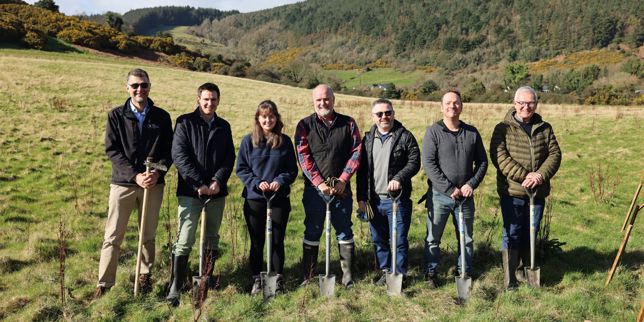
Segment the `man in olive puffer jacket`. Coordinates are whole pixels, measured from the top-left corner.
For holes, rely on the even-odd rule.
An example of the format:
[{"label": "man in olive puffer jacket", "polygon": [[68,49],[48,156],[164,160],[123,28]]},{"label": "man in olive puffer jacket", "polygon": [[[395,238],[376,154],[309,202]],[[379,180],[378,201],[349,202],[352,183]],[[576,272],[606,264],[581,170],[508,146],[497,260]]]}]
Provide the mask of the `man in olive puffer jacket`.
[{"label": "man in olive puffer jacket", "polygon": [[535,191],[535,210],[537,218],[537,232],[542,217],[545,201],[550,192],[550,179],[556,174],[561,162],[561,152],[553,130],[550,124],[544,121],[540,115],[535,113],[538,104],[536,92],[529,85],[517,89],[514,98],[514,108],[507,113],[503,121],[495,127],[490,144],[490,155],[492,163],[497,169],[497,191],[499,195],[504,224],[502,238],[502,249],[504,273],[504,285],[507,290],[518,286],[516,272],[523,273],[522,265],[529,265],[530,260],[529,247],[529,233],[530,225],[529,200],[526,189]]}]

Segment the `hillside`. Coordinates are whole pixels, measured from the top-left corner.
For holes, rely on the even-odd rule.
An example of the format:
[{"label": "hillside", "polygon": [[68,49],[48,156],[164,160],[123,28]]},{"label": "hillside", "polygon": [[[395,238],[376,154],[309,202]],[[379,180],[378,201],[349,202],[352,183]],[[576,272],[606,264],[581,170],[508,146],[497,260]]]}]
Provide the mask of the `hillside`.
[{"label": "hillside", "polygon": [[[157,236],[157,262],[154,269],[154,290],[149,297],[133,298],[132,290],[137,241],[135,213],[130,218],[118,269],[117,284],[100,300],[93,299],[107,204],[111,167],[103,149],[106,113],[127,98],[123,80],[129,69],[140,66],[149,72],[152,85],[150,97],[175,118],[194,110],[196,86],[211,80],[221,87],[221,103],[217,112],[231,124],[235,146],[250,130],[256,105],[268,97],[278,104],[288,135],[293,135],[297,121],[313,112],[310,90],[246,79],[196,72],[121,58],[99,57],[85,53],[65,53],[0,48],[0,100],[4,102],[0,119],[0,149],[0,257],[0,321],[189,321],[196,317],[189,294],[182,295],[182,305],[173,310],[164,303],[165,288],[169,275],[169,246],[177,232],[176,168],[169,169]],[[422,205],[414,204],[410,234],[410,271],[404,297],[393,298],[372,282],[379,272],[373,265],[373,249],[367,224],[354,221],[357,259],[356,286],[349,291],[337,287],[337,298],[320,299],[317,284],[298,288],[304,216],[301,201],[303,185],[300,177],[292,186],[290,215],[286,239],[285,293],[268,302],[249,295],[251,281],[248,265],[249,240],[242,212],[241,183],[235,175],[231,177],[221,233],[221,256],[214,268],[223,288],[208,293],[201,319],[224,321],[634,321],[644,294],[644,231],[636,224],[614,280],[605,288],[604,281],[622,237],[620,227],[634,191],[643,173],[641,163],[644,111],[641,107],[624,107],[539,104],[539,113],[552,124],[563,153],[562,166],[553,180],[553,189],[547,213],[551,215],[541,268],[542,289],[521,286],[516,292],[503,292],[500,247],[501,221],[492,166],[476,192],[474,279],[471,297],[467,305],[457,302],[454,278],[449,272],[455,261],[456,240],[450,225],[446,230],[441,246],[445,251],[438,289],[427,289],[421,269],[426,213]],[[441,116],[437,102],[394,101],[396,116],[422,144],[424,129]],[[511,105],[467,103],[462,118],[478,128],[487,146],[493,128]],[[362,133],[370,127],[370,98],[337,95],[337,111],[355,117]],[[412,199],[417,201],[426,188],[423,171],[414,177]],[[331,270],[340,273],[337,251],[333,245]],[[197,247],[192,248],[191,269],[196,269]],[[60,249],[66,250],[61,278]]]},{"label": "hillside", "polygon": [[[569,87],[551,68],[521,75],[517,82],[532,84],[553,94],[552,102],[594,102],[598,92],[616,92],[624,100],[600,102],[611,104],[635,103],[634,90],[642,88],[644,73],[633,72],[634,77],[627,81],[629,72],[619,74],[622,64],[633,59],[638,67],[644,54],[640,49],[644,40],[644,12],[641,1],[566,1],[550,0],[528,1],[497,0],[493,1],[413,1],[383,0],[372,2],[353,0],[310,0],[303,2],[261,11],[230,16],[220,20],[206,21],[189,29],[191,33],[225,45],[227,49],[269,72],[254,70],[247,72],[251,77],[306,86],[320,78],[320,70],[353,70],[365,72],[378,67],[393,68],[405,72],[417,69],[432,70],[423,78],[415,78],[394,96],[410,99],[435,99],[422,89],[423,81],[432,80],[442,89],[457,87],[467,92],[469,97],[479,101],[499,101],[506,98],[500,93],[506,88],[516,88],[517,83],[505,75],[509,64],[527,65],[532,62],[557,59],[577,52],[603,50],[621,55],[620,59],[607,64],[590,60],[574,71],[593,65],[606,71],[590,80],[591,84],[601,78],[605,79],[592,86],[577,86],[573,89],[558,90]],[[376,95],[368,86],[356,88],[338,73],[338,79],[324,79],[355,94]],[[617,83],[612,89],[603,85]],[[392,82],[383,78],[379,83]],[[573,71],[568,67],[563,74]]]},{"label": "hillside", "polygon": [[545,0],[531,1],[511,0],[479,1],[475,0],[463,1],[445,0],[437,1],[383,0],[372,2],[353,0],[311,0],[258,12],[231,16],[219,21],[212,20],[210,28],[203,26],[194,30],[221,43],[230,43],[258,61],[263,55],[290,47],[314,46],[306,54],[321,64],[342,63],[364,65],[382,59],[394,62],[407,61],[419,66],[432,65],[451,70],[457,70],[476,65],[492,66],[504,60],[534,61],[551,58],[560,54],[605,47],[611,44],[625,43],[634,48],[641,46],[644,41],[644,15],[641,1],[565,1]]},{"label": "hillside", "polygon": [[98,14],[87,16],[81,16],[81,18],[100,23],[107,24],[111,16],[120,18],[122,23],[122,29],[128,32],[145,35],[154,35],[159,26],[186,26],[199,25],[205,20],[211,21],[220,19],[230,15],[239,14],[238,10],[224,11],[216,9],[173,6],[163,6],[159,7],[155,7],[130,10],[122,15],[115,13]]}]

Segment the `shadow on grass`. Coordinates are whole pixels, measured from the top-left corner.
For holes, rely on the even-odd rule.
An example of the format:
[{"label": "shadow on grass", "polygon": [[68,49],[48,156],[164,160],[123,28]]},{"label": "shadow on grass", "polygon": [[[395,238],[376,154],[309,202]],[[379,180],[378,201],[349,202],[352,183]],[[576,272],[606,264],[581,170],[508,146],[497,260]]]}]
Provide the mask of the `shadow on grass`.
[{"label": "shadow on grass", "polygon": [[26,217],[22,216],[11,216],[4,219],[5,224],[6,223],[28,223],[26,224],[32,223],[36,223],[37,221],[31,218]]},{"label": "shadow on grass", "polygon": [[25,261],[21,260],[13,259],[9,257],[0,257],[0,274],[7,274],[16,272],[22,270],[24,267],[29,266],[35,263],[35,261],[31,261],[29,260]]},{"label": "shadow on grass", "polygon": [[[590,275],[599,272],[603,272],[608,273],[616,256],[617,250],[609,252],[599,252],[587,247],[579,247],[567,250],[555,255],[548,259],[541,269],[542,273],[542,277],[545,282],[545,286],[555,285],[561,282],[565,274],[572,272],[578,272],[584,275]],[[627,248],[621,257],[621,266],[639,266],[644,260],[644,251],[636,250],[630,252]]]}]

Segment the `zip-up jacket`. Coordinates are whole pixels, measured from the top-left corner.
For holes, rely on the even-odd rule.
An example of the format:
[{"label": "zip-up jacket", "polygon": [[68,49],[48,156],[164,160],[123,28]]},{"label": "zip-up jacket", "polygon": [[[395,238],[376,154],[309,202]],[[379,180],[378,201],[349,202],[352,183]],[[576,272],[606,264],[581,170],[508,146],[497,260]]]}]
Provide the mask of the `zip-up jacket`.
[{"label": "zip-up jacket", "polygon": [[[137,119],[130,107],[130,99],[127,99],[124,105],[113,108],[108,114],[105,139],[105,151],[112,164],[112,183],[124,186],[136,186],[135,176],[146,171],[144,163],[147,157],[151,157],[153,162],[162,164],[169,168],[173,162],[170,153],[173,133],[170,115],[164,110],[155,106],[152,100],[148,98],[148,111],[143,122],[143,128],[142,133],[139,132]],[[163,183],[166,172],[158,170],[160,176],[157,182]]]},{"label": "zip-up jacket", "polygon": [[311,184],[316,187],[330,177],[335,177],[343,180],[348,183],[360,164],[361,137],[358,127],[353,118],[335,112],[335,119],[330,127],[326,126],[314,112],[313,114],[301,120],[297,125],[294,139],[299,164],[304,176],[305,184]]},{"label": "zip-up jacket", "polygon": [[530,136],[526,133],[515,118],[515,111],[512,107],[508,112],[502,122],[496,125],[490,142],[490,157],[493,164],[497,169],[497,191],[500,196],[524,197],[528,196],[521,184],[529,172],[536,172],[542,175],[545,182],[537,187],[536,196],[543,199],[550,194],[550,180],[558,170],[561,162],[561,152],[552,128],[550,124],[542,120],[541,116],[535,113],[532,117],[532,127]]},{"label": "zip-up jacket", "polygon": [[442,120],[427,128],[423,142],[423,163],[427,176],[431,181],[434,190],[450,196],[455,189],[467,184],[475,190],[482,181],[486,173],[488,165],[487,156],[480,134],[476,128],[460,120],[459,131],[455,134],[451,133]]},{"label": "zip-up jacket", "polygon": [[182,115],[177,119],[172,147],[172,157],[178,172],[177,196],[184,196],[198,198],[197,190],[202,186],[209,186],[212,181],[217,180],[220,187],[220,193],[211,197],[218,198],[228,195],[227,182],[232,172],[235,156],[231,130],[229,123],[215,114],[212,127],[201,117],[199,106],[194,112]]},{"label": "zip-up jacket", "polygon": [[[401,197],[402,200],[409,199],[412,191],[412,177],[417,174],[420,168],[420,151],[416,140],[412,133],[405,128],[399,121],[395,120],[391,132],[391,148],[388,166],[387,181],[395,180],[401,183],[403,191]],[[356,183],[357,189],[356,195],[358,201],[374,200],[378,197],[375,191],[375,187],[373,153],[373,143],[377,126],[373,125],[369,132],[366,133],[362,141],[361,158],[361,163],[357,172]]]},{"label": "zip-up jacket", "polygon": [[237,160],[236,173],[244,185],[244,189],[241,196],[248,199],[259,199],[263,200],[263,196],[259,184],[264,181],[270,183],[274,181],[280,184],[280,188],[276,193],[275,199],[282,199],[288,197],[290,190],[290,186],[296,178],[298,170],[296,162],[294,148],[291,140],[286,134],[282,134],[282,142],[281,146],[275,149],[266,146],[266,139],[261,141],[259,147],[253,147],[252,140],[252,136],[248,135],[243,138],[239,150]]}]

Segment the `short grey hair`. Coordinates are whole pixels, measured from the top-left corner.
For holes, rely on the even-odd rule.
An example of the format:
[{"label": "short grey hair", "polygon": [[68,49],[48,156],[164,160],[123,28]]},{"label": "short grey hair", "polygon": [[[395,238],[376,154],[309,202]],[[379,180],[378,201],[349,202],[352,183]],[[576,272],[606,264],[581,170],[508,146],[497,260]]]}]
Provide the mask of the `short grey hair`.
[{"label": "short grey hair", "polygon": [[519,93],[524,92],[529,92],[534,96],[535,102],[538,102],[538,97],[537,93],[532,87],[528,86],[523,86],[519,88],[518,88],[514,96],[514,101],[516,101],[519,94]]}]

